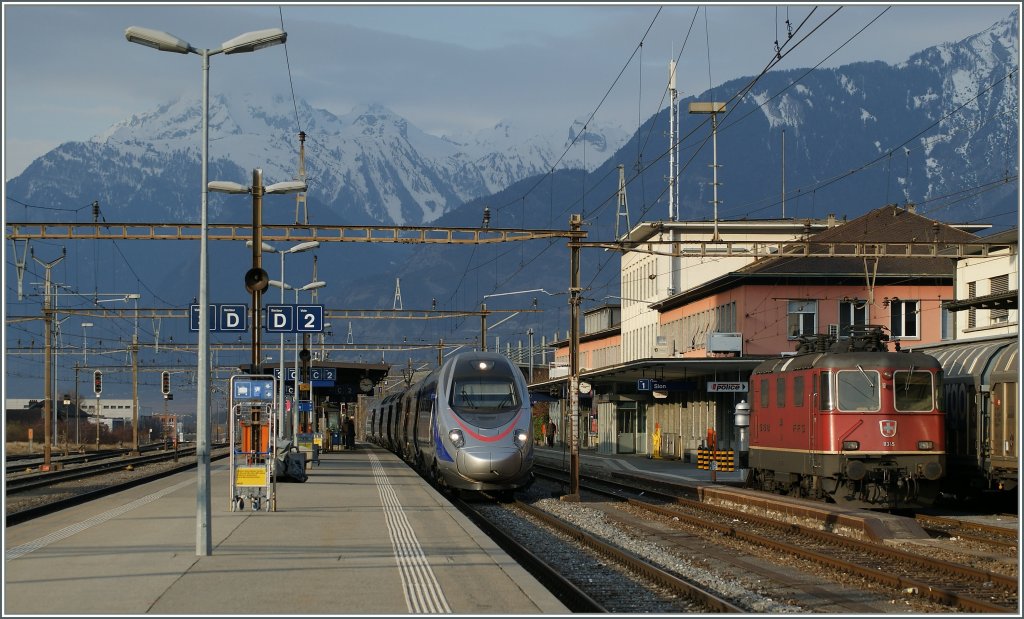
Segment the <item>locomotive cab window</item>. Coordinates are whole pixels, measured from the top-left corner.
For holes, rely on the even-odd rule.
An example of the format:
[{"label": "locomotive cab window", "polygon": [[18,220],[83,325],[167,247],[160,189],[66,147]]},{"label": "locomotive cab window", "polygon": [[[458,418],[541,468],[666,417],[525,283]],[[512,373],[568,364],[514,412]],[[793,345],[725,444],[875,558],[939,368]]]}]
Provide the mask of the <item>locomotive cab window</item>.
[{"label": "locomotive cab window", "polygon": [[894,371],[893,387],[896,411],[918,412],[931,411],[934,407],[935,402],[934,397],[936,391],[933,382],[933,375],[927,371]]},{"label": "locomotive cab window", "polygon": [[486,410],[500,411],[518,408],[519,404],[518,396],[513,382],[509,380],[503,380],[499,376],[497,380],[477,379],[457,380],[453,385],[450,402],[453,408],[460,409],[475,409],[474,412],[482,412]]},{"label": "locomotive cab window", "polygon": [[845,411],[878,411],[880,407],[880,377],[878,372],[874,370],[867,370],[859,367],[854,370],[840,370],[836,375],[837,399],[838,409]]},{"label": "locomotive cab window", "polygon": [[830,411],[832,408],[831,376],[829,372],[821,372],[819,375],[818,388],[819,410],[824,411]]}]

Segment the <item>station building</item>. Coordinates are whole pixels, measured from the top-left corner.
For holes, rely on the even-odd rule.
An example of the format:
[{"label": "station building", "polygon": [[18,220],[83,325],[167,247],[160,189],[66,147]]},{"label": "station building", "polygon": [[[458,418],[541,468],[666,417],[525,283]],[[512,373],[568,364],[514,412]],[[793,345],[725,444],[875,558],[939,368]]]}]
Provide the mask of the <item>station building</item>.
[{"label": "station building", "polygon": [[[766,358],[794,354],[801,338],[821,333],[844,334],[851,325],[881,325],[895,345],[906,347],[935,343],[955,335],[950,310],[943,305],[954,299],[957,264],[948,257],[850,257],[807,255],[787,251],[785,242],[842,244],[920,241],[977,242],[985,224],[948,225],[919,215],[913,206],[887,205],[852,220],[764,220],[703,222],[649,222],[634,227],[625,239],[630,242],[622,258],[620,303],[585,310],[579,348],[581,448],[612,454],[639,454],[692,461],[708,441],[711,429],[718,449],[739,448],[734,419],[737,404],[747,401],[751,371]],[[569,340],[554,341],[555,357],[547,380],[533,383],[530,389],[556,398],[549,410],[561,432],[568,427]],[[714,241],[731,248],[727,256],[715,257],[710,250],[694,256],[663,250],[674,242]],[[743,257],[743,246],[779,242],[779,257]]]}]

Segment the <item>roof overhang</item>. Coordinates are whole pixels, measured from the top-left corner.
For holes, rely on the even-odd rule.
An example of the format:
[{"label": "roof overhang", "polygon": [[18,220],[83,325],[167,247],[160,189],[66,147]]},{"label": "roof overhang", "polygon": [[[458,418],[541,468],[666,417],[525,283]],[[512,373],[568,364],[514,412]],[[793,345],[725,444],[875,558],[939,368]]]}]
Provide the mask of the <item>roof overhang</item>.
[{"label": "roof overhang", "polygon": [[[668,381],[691,379],[700,376],[714,376],[719,373],[751,371],[768,357],[743,357],[713,358],[662,358],[644,359],[580,372],[580,379],[592,384],[609,383],[631,383],[643,378],[652,378]],[[530,390],[544,390],[566,384],[569,380],[569,375],[546,380],[529,385]],[[722,379],[730,379],[728,375]]]},{"label": "roof overhang", "polygon": [[1007,310],[1014,309],[1018,309],[1019,301],[1019,295],[1017,290],[1002,293],[992,294],[973,298],[950,301],[943,304],[946,309],[950,311],[959,311],[969,309],[1003,309]]}]

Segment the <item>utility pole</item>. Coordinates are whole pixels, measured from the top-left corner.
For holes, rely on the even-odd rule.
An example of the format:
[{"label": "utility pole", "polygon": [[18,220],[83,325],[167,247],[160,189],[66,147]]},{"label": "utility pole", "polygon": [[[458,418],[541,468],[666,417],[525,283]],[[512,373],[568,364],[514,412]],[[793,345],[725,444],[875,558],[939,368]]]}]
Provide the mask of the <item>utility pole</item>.
[{"label": "utility pole", "polygon": [[81,409],[79,395],[79,383],[78,379],[79,375],[79,364],[76,360],[74,368],[75,370],[75,403],[76,425],[76,445],[81,448],[80,435],[80,411]]},{"label": "utility pole", "polygon": [[252,221],[252,274],[254,279],[247,278],[247,286],[250,290],[252,297],[251,324],[251,337],[252,345],[250,374],[259,374],[258,368],[262,365],[260,333],[261,302],[262,292],[267,286],[268,278],[262,268],[262,200],[264,189],[261,169],[255,168],[252,174],[251,192],[253,204]]},{"label": "utility pole", "polygon": [[[569,436],[570,458],[570,479],[569,494],[562,499],[575,502],[580,500],[579,468],[580,464],[579,442],[579,314],[581,299],[580,276],[580,246],[574,235],[568,243],[571,254],[569,301],[570,307],[570,348],[569,352],[570,368],[569,400],[570,404]],[[570,216],[570,230],[574,233],[581,231],[582,217],[579,213]]]},{"label": "utility pole", "polygon": [[53,430],[51,426],[52,400],[52,374],[53,370],[51,361],[53,320],[51,305],[51,268],[61,261],[66,255],[66,249],[62,249],[62,255],[50,262],[43,262],[34,256],[34,251],[31,252],[32,258],[45,269],[45,286],[43,310],[45,327],[44,344],[45,353],[44,370],[44,449],[43,470],[50,470],[52,453],[51,444],[51,437]]},{"label": "utility pole", "polygon": [[140,451],[139,440],[139,421],[140,417],[139,410],[138,387],[138,302],[139,294],[133,294],[128,296],[134,300],[134,325],[131,349],[132,373],[133,426],[132,433],[132,455],[139,455]]}]

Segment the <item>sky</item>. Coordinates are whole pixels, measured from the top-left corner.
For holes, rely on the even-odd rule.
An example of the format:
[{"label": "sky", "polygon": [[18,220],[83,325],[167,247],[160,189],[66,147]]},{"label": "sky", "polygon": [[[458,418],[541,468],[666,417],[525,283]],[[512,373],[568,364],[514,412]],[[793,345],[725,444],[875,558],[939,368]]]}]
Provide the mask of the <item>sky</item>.
[{"label": "sky", "polygon": [[[341,116],[361,104],[381,103],[429,134],[454,136],[508,121],[532,133],[554,131],[564,135],[575,118],[633,130],[665,105],[669,60],[678,58],[677,83],[680,98],[702,93],[730,79],[758,74],[774,57],[776,40],[786,53],[779,70],[877,60],[897,64],[923,48],[976,34],[1012,12],[1019,3],[851,3],[844,5],[774,4],[610,3],[418,5],[332,3],[216,5],[203,3],[126,4],[4,2],[3,9],[3,158],[5,178],[13,178],[35,159],[64,142],[90,140],[115,123],[180,97],[200,98],[203,72],[199,55],[164,53],[127,42],[123,30],[132,25],[166,31],[200,48],[212,49],[244,32],[281,26],[288,34],[287,44],[252,53],[210,56],[209,95],[264,89],[302,100]],[[796,35],[787,42],[787,19]]]}]

